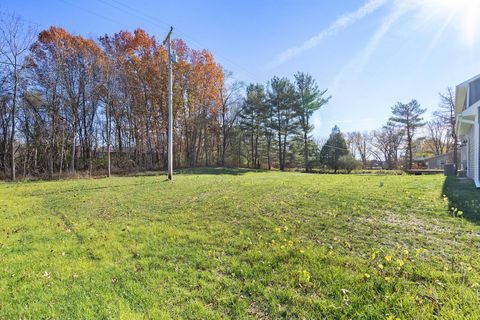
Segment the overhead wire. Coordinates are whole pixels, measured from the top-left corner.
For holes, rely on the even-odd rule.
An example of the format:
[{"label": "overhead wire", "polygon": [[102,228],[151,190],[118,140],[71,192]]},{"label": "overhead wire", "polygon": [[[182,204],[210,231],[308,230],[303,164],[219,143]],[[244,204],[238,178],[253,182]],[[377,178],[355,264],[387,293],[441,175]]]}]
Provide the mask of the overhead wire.
[{"label": "overhead wire", "polygon": [[[167,22],[151,16],[121,1],[117,0],[99,0],[104,4],[128,14],[132,15],[146,22],[154,25],[160,27],[166,26],[169,27],[173,25]],[[242,70],[249,78],[255,82],[257,82],[260,77],[238,63],[220,53],[216,52],[215,55],[218,59],[223,61]],[[206,48],[210,47],[204,44],[203,44],[188,34],[177,26],[175,26],[175,31],[185,39],[191,44],[195,45],[198,49]]]}]

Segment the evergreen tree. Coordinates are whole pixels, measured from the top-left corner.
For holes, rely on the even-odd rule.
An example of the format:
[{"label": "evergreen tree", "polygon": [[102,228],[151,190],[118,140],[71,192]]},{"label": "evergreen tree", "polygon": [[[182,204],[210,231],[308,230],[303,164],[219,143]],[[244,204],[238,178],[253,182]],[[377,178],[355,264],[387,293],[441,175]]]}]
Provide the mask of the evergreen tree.
[{"label": "evergreen tree", "polygon": [[348,151],[346,142],[338,126],[335,125],[332,130],[330,135],[326,143],[322,148],[320,154],[320,160],[322,164],[326,165],[330,168],[336,173],[339,168],[340,164],[339,159],[343,156],[348,155]]},{"label": "evergreen tree", "polygon": [[267,162],[267,167],[270,171],[272,167],[272,161],[273,141],[275,132],[274,131],[275,120],[274,117],[274,111],[270,104],[266,101],[267,102],[263,104],[263,108],[260,109],[261,129],[263,135],[265,139],[265,143]]},{"label": "evergreen tree", "polygon": [[248,135],[250,139],[250,156],[251,162],[250,166],[256,168],[260,167],[258,148],[261,134],[262,112],[265,108],[266,98],[265,89],[262,84],[250,84],[247,88],[246,97],[241,110],[240,117],[241,118],[240,123],[241,127]]},{"label": "evergreen tree", "polygon": [[290,136],[298,131],[298,121],[296,121],[296,112],[298,108],[298,98],[295,90],[295,86],[286,78],[282,78],[274,77],[270,83],[270,89],[268,93],[268,101],[272,114],[273,113],[271,127],[277,135],[278,151],[279,164],[280,170],[285,170],[287,147]]},{"label": "evergreen tree", "polygon": [[425,113],[426,109],[422,109],[419,103],[414,99],[406,104],[399,102],[392,108],[392,113],[393,115],[390,119],[390,121],[398,125],[402,130],[405,134],[406,142],[406,150],[408,158],[408,168],[412,170],[413,162],[413,146],[414,136],[417,130],[426,124],[423,121],[422,115]]},{"label": "evergreen tree", "polygon": [[299,98],[298,110],[297,111],[303,144],[303,154],[305,170],[308,172],[310,168],[309,159],[309,140],[311,140],[310,133],[313,129],[313,125],[310,123],[311,117],[315,111],[316,111],[329,101],[330,97],[324,97],[327,90],[320,91],[314,79],[308,74],[299,71],[295,76],[297,93]]}]

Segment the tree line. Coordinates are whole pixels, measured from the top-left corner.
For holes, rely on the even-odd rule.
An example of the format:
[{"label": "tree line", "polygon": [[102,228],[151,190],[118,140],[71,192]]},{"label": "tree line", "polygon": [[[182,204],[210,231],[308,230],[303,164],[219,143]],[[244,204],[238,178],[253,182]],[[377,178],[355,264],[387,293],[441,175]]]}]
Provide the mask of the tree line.
[{"label": "tree line", "polygon": [[[18,172],[21,176],[39,175],[51,177],[67,172],[72,173],[79,171],[91,173],[96,170],[104,170],[111,165],[119,171],[163,169],[166,165],[167,117],[167,49],[143,30],[138,29],[133,32],[122,31],[95,39],[87,39],[79,35],[73,35],[58,26],[37,33],[15,17],[6,19],[2,17],[0,35],[1,80],[0,103],[0,170],[14,181]],[[177,166],[195,166],[216,164],[225,153],[226,144],[225,137],[229,109],[236,97],[223,69],[207,50],[192,50],[179,38],[172,43],[179,62],[174,65],[174,102],[175,162]]]},{"label": "tree line", "polygon": [[452,152],[452,162],[458,168],[459,164],[458,147],[458,138],[455,132],[456,121],[455,114],[455,96],[453,88],[447,88],[444,92],[439,94],[440,101],[437,109],[433,112],[432,117],[428,121],[424,120],[426,110],[414,99],[407,103],[399,102],[392,107],[392,115],[381,128],[370,132],[349,132],[344,135],[345,143],[350,154],[361,162],[356,165],[364,168],[381,167],[385,169],[411,169],[415,167],[414,159],[446,154]]},{"label": "tree line", "polygon": [[[104,174],[165,169],[167,164],[167,50],[155,37],[140,29],[131,32],[123,31],[91,40],[54,26],[39,33],[19,18],[1,15],[0,28],[0,173],[3,178],[38,176],[52,178],[75,173]],[[453,149],[456,158],[456,146],[453,94],[451,89],[441,96],[441,106],[431,121],[423,122],[424,111],[415,99],[408,103],[399,103],[392,108],[392,116],[382,128],[369,133],[352,132],[343,134],[336,125],[328,139],[312,139],[312,115],[331,100],[326,89],[320,89],[310,74],[297,72],[292,79],[275,77],[265,84],[253,83],[246,85],[233,79],[232,74],[224,69],[208,51],[189,48],[183,40],[177,39],[171,44],[179,62],[173,64],[174,167],[227,166],[272,169],[304,168],[305,172],[317,168],[343,169],[350,171],[358,167],[372,167],[372,161],[380,162],[383,169],[412,168],[414,155],[423,152],[441,154]],[[418,132],[425,129],[427,134],[419,138]]]},{"label": "tree line", "polygon": [[[167,167],[167,50],[155,37],[140,29],[131,32],[125,31],[92,39],[72,34],[62,28],[53,26],[38,33],[19,18],[2,15],[0,25],[0,170],[4,178],[38,176],[51,178],[80,172],[89,174],[146,170],[160,170]],[[194,50],[179,38],[171,43],[179,61],[173,65],[174,167],[221,166],[261,168],[313,167],[312,159],[318,151],[310,134],[313,128],[311,115],[329,100],[325,90],[319,90],[312,76],[297,72],[294,83],[286,78],[274,77],[267,85],[257,84],[244,85],[232,79],[232,75],[221,66],[207,50]]]},{"label": "tree line", "polygon": [[270,170],[274,162],[281,171],[288,167],[304,167],[308,172],[314,164],[315,154],[319,149],[310,135],[313,128],[311,121],[312,114],[319,109],[329,101],[330,97],[326,96],[327,90],[320,90],[312,77],[305,73],[300,72],[294,75],[295,83],[286,78],[273,77],[266,86],[262,84],[251,84],[247,86],[245,99],[239,114],[239,125],[243,132],[248,154],[247,161],[247,167],[259,168],[263,166]]}]

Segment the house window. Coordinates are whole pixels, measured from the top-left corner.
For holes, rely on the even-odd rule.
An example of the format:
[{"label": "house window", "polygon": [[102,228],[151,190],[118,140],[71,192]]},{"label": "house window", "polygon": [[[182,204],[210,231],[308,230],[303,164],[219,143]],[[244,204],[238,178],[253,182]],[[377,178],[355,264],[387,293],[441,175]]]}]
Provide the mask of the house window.
[{"label": "house window", "polygon": [[480,78],[474,81],[469,84],[469,106],[473,105],[475,103],[480,100]]}]

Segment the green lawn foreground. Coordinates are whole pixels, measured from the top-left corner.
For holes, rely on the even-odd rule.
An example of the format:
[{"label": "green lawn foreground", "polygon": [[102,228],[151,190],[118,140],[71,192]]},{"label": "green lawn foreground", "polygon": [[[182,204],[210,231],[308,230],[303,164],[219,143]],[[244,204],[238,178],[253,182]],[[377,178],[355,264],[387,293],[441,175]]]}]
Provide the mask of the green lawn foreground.
[{"label": "green lawn foreground", "polygon": [[167,182],[163,176],[152,176],[44,182],[0,183],[0,319],[59,319],[163,319],[176,318],[209,319],[235,318],[270,319],[278,318],[337,319],[480,319],[480,191],[474,190],[472,182],[438,175],[421,176],[333,175],[225,170],[176,174],[174,182]]}]

